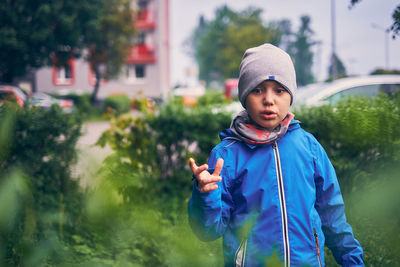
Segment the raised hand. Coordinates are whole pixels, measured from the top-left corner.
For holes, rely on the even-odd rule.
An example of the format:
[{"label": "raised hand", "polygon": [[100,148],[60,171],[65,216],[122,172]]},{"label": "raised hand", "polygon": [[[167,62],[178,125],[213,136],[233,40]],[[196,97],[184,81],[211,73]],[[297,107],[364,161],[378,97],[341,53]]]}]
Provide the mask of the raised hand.
[{"label": "raised hand", "polygon": [[213,173],[211,174],[207,171],[208,167],[207,163],[200,166],[197,166],[194,159],[190,158],[189,162],[193,173],[196,178],[198,182],[198,189],[202,192],[209,192],[218,188],[217,182],[221,181],[222,177],[221,179],[220,173],[223,167],[224,162],[222,158],[219,158],[216,163],[215,168]]}]

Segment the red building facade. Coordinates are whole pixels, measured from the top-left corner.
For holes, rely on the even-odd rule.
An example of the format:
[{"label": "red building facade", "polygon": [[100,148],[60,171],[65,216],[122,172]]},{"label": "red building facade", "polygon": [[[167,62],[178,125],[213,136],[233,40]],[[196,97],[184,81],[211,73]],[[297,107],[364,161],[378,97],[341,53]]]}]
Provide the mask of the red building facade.
[{"label": "red building facade", "polygon": [[[163,98],[167,97],[170,87],[169,60],[169,5],[168,0],[132,0],[131,4],[133,11],[134,24],[137,32],[133,42],[123,70],[117,79],[108,81],[102,81],[98,97],[103,98],[111,94],[121,93],[133,97],[143,96],[155,98]],[[89,64],[82,59],[72,59],[66,67],[58,67],[42,68],[36,72],[36,86],[37,90],[49,93],[83,93],[92,91],[95,80],[95,78]]]}]

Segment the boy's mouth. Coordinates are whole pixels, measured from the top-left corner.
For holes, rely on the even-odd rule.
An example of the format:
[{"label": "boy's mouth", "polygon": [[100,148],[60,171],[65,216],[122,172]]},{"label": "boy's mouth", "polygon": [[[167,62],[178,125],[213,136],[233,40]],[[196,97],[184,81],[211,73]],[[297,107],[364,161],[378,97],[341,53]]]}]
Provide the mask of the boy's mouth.
[{"label": "boy's mouth", "polygon": [[266,119],[273,119],[275,118],[277,114],[275,112],[271,111],[263,111],[260,113],[263,118]]}]

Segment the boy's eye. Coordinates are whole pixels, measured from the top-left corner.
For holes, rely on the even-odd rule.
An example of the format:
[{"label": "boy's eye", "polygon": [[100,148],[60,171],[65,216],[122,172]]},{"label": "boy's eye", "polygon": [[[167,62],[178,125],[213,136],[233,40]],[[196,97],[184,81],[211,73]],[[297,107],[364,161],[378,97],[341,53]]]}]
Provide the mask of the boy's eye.
[{"label": "boy's eye", "polygon": [[276,93],[280,94],[284,92],[285,90],[283,88],[279,88],[275,90],[276,92]]},{"label": "boy's eye", "polygon": [[252,92],[256,94],[259,94],[263,91],[259,88],[255,88],[255,90],[254,88]]}]

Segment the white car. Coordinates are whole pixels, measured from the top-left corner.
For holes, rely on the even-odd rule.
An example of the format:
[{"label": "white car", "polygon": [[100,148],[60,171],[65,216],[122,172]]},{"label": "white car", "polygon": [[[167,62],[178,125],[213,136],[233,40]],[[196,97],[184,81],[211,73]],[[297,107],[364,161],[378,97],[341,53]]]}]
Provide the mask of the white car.
[{"label": "white car", "polygon": [[204,86],[200,85],[196,86],[188,87],[179,87],[173,90],[173,94],[176,96],[184,96],[199,97],[205,94],[206,90]]},{"label": "white car", "polygon": [[49,109],[53,105],[57,105],[66,113],[72,113],[74,109],[74,105],[72,100],[66,99],[58,99],[51,96],[42,92],[35,92],[30,98],[30,104],[33,106],[42,107],[40,108]]},{"label": "white car", "polygon": [[27,96],[24,91],[20,88],[16,86],[5,84],[0,84],[0,107],[4,102],[8,101],[15,102],[23,109],[25,105],[27,100]]},{"label": "white car", "polygon": [[336,104],[339,100],[349,96],[358,95],[369,97],[373,97],[382,92],[391,95],[396,91],[400,91],[400,75],[372,75],[368,76],[351,77],[339,79],[331,82],[311,84],[304,87],[299,87],[296,93],[295,106],[305,105],[308,106],[318,106],[326,104]]}]

